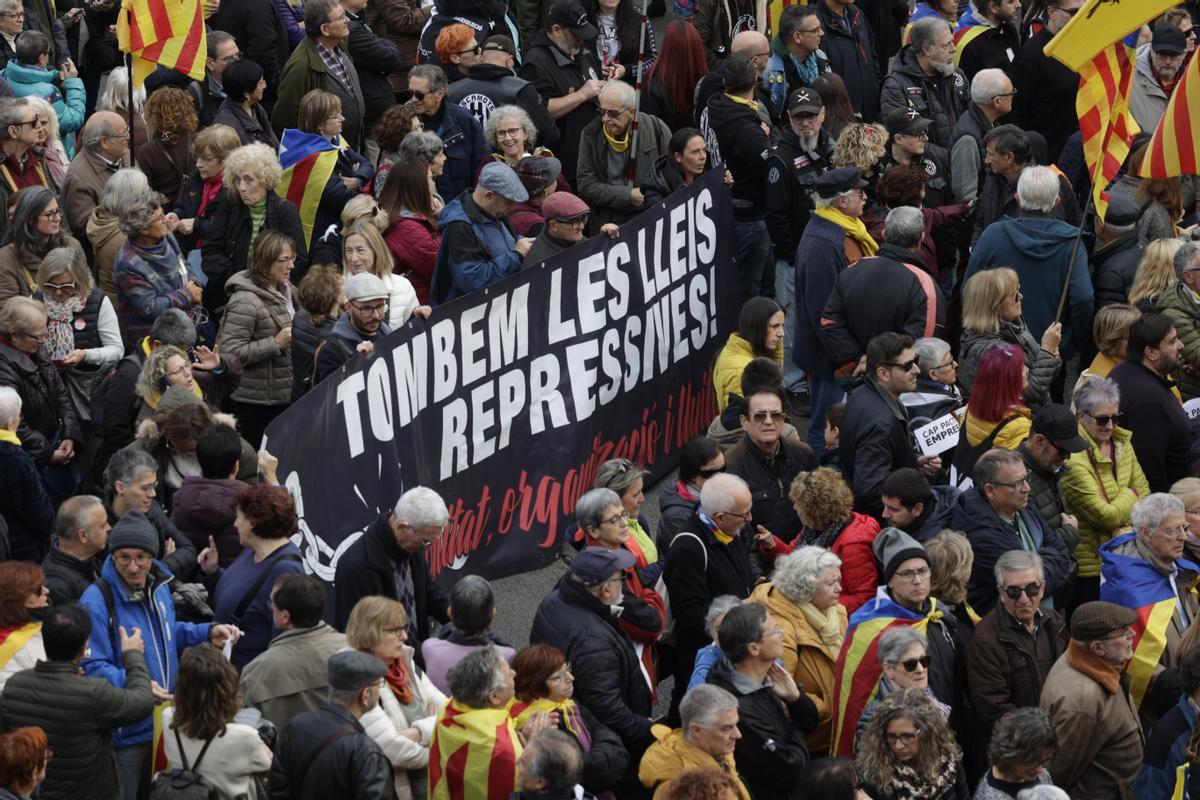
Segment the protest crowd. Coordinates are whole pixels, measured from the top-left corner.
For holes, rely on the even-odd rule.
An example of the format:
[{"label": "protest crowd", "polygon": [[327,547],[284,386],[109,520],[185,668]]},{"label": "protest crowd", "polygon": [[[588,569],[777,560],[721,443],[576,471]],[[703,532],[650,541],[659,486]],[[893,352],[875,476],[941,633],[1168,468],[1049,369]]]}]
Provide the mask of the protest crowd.
[{"label": "protest crowd", "polygon": [[[1194,62],[1200,1],[1002,0],[552,0],[202,0],[203,47],[159,52],[147,76],[125,58],[120,1],[0,0],[0,536],[0,799],[600,800],[1200,800],[1200,177],[1161,175],[1164,123],[1179,150],[1193,149],[1186,105],[1171,112]],[[655,517],[645,515],[648,465],[610,457],[581,488],[560,546],[566,573],[538,604],[523,648],[496,633],[497,595],[484,577],[434,569],[429,555],[450,524],[455,481],[404,489],[338,558],[331,583],[307,569],[297,507],[265,431],[293,405],[371,361],[385,336],[432,326],[446,307],[589,242],[614,247],[637,216],[680,199],[709,174],[730,202],[727,319],[711,363],[711,424],[684,445]],[[1129,17],[1128,139],[1098,188],[1093,135],[1075,111],[1082,76],[1046,51],[1060,31],[1107,8]],[[523,314],[547,317],[546,298],[530,297]]]}]

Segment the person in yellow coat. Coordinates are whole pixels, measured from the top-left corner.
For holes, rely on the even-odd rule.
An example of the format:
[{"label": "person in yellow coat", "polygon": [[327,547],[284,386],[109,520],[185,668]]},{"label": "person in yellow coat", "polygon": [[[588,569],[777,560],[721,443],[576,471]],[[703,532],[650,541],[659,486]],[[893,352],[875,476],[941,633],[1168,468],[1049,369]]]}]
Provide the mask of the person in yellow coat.
[{"label": "person in yellow coat", "polygon": [[1113,537],[1130,530],[1133,504],[1150,494],[1148,482],[1132,447],[1130,431],[1118,426],[1120,402],[1120,387],[1109,378],[1094,378],[1077,388],[1073,400],[1082,435],[1089,446],[1087,450],[1070,456],[1060,484],[1066,502],[1078,518],[1080,539],[1076,552],[1079,568],[1074,590],[1073,605],[1099,598],[1100,566],[1099,547]]},{"label": "person in yellow coat", "polygon": [[765,297],[754,297],[744,305],[739,316],[738,331],[730,335],[726,343],[718,355],[713,369],[713,381],[719,413],[729,405],[729,394],[741,395],[741,378],[746,365],[756,357],[770,357],[782,366],[784,357],[785,314],[773,299]]},{"label": "person in yellow coat", "polygon": [[738,775],[733,753],[736,743],[741,737],[738,727],[738,701],[730,692],[710,684],[700,684],[688,691],[680,704],[681,728],[673,730],[663,725],[654,725],[651,730],[657,741],[648,748],[639,764],[638,777],[642,784],[653,791],[653,800],[661,800],[666,795],[672,780],[687,768],[708,768],[720,770],[736,780],[738,800],[750,800],[750,794]]},{"label": "person in yellow coat", "polygon": [[829,754],[834,702],[835,665],[848,625],[847,610],[838,602],[841,591],[841,559],[823,547],[804,546],[777,560],[771,582],[760,584],[751,595],[750,600],[764,605],[783,630],[782,664],[817,707],[819,726],[805,737],[809,751],[813,759]]}]

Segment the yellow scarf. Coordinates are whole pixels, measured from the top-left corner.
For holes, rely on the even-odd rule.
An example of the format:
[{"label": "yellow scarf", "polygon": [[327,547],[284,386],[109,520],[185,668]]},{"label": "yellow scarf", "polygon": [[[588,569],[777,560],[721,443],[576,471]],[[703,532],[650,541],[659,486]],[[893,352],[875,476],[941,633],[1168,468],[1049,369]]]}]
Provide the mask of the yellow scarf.
[{"label": "yellow scarf", "polygon": [[608,131],[608,129],[602,125],[601,128],[604,136],[608,144],[613,151],[617,153],[625,153],[629,148],[631,141],[630,132],[627,130],[623,138],[619,140],[614,138]]},{"label": "yellow scarf", "polygon": [[725,96],[733,102],[747,106],[757,113],[759,110],[759,105],[756,101],[743,98],[738,96],[725,93]]},{"label": "yellow scarf", "polygon": [[840,617],[836,603],[825,612],[821,612],[811,602],[797,604],[809,625],[815,630],[832,658],[836,660],[841,650],[844,636],[840,624]]},{"label": "yellow scarf", "polygon": [[836,224],[845,230],[846,234],[857,243],[862,252],[864,257],[872,256],[879,250],[879,246],[868,232],[865,225],[861,219],[848,216],[835,207],[816,209],[813,213],[818,216]]},{"label": "yellow scarf", "polygon": [[[156,409],[162,397],[162,393],[157,393],[145,399],[147,403],[152,409]],[[202,390],[197,382],[193,379],[192,388],[192,392],[198,399],[203,400]]]},{"label": "yellow scarf", "polygon": [[515,723],[518,730],[523,728],[531,715],[538,712],[557,712],[565,729],[578,739],[580,734],[579,725],[579,716],[574,699],[567,699],[556,702],[546,698],[538,698],[526,704],[517,702],[510,706],[510,713],[514,714]]},{"label": "yellow scarf", "polygon": [[5,428],[0,430],[0,442],[7,442],[19,447],[23,446],[21,441],[15,432]]}]

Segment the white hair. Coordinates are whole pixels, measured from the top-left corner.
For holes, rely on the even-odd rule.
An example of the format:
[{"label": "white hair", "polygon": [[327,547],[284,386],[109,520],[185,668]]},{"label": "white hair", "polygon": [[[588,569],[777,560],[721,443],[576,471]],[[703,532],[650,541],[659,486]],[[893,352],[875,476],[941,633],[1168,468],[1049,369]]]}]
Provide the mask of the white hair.
[{"label": "white hair", "polygon": [[1011,90],[1009,88],[1009,78],[1003,70],[996,68],[989,68],[978,71],[971,82],[970,93],[972,103],[981,106],[988,104],[997,96]]},{"label": "white hair", "polygon": [[1174,495],[1159,492],[1151,494],[1135,503],[1132,508],[1131,515],[1132,526],[1139,531],[1143,530],[1154,531],[1158,529],[1168,515],[1175,514],[1184,515],[1185,507],[1182,500]]},{"label": "white hair", "polygon": [[813,546],[804,546],[798,548],[792,553],[778,559],[771,579],[772,584],[789,600],[798,604],[811,602],[822,572],[831,568],[840,568],[842,563],[840,558],[824,548]]},{"label": "white hair", "polygon": [[14,420],[19,420],[22,407],[22,399],[16,390],[7,386],[2,386],[0,389],[0,427],[5,427]]},{"label": "white hair", "polygon": [[735,488],[740,487],[749,493],[749,487],[741,477],[727,473],[720,473],[707,480],[701,490],[700,507],[703,512],[710,517],[723,512],[727,513],[733,510]]},{"label": "white hair", "polygon": [[916,358],[922,375],[928,375],[932,369],[940,367],[946,356],[952,352],[950,345],[945,341],[935,337],[923,337],[915,341],[912,346]]},{"label": "white hair", "polygon": [[684,738],[690,740],[689,730],[692,723],[697,724],[704,730],[716,724],[721,713],[738,708],[738,701],[730,692],[718,686],[710,684],[698,684],[686,693],[680,704],[679,710]]},{"label": "white hair", "polygon": [[607,93],[615,94],[622,107],[632,109],[636,106],[637,96],[635,88],[628,83],[622,80],[608,80],[603,87],[600,93],[601,98]]},{"label": "white hair", "polygon": [[404,492],[397,502],[392,517],[396,522],[406,524],[415,529],[445,526],[449,515],[445,502],[433,489],[419,486]]},{"label": "white hair", "polygon": [[1018,180],[1017,195],[1022,210],[1029,211],[1049,212],[1053,209],[1059,197],[1060,185],[1057,175],[1047,166],[1032,166],[1023,169]]},{"label": "white hair", "polygon": [[924,233],[924,217],[920,210],[911,206],[899,206],[891,210],[885,219],[884,240],[899,247],[911,249],[918,246]]}]

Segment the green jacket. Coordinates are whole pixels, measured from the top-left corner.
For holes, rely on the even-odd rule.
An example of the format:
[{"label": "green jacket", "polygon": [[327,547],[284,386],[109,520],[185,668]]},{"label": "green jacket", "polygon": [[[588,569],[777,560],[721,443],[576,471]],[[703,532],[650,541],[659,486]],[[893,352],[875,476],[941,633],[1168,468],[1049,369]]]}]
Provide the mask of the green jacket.
[{"label": "green jacket", "polygon": [[1184,401],[1200,396],[1200,304],[1194,298],[1191,291],[1181,280],[1164,290],[1157,300],[1158,309],[1173,320],[1178,336],[1184,345],[1182,363],[1177,376],[1179,388]]},{"label": "green jacket", "polygon": [[283,70],[278,91],[278,98],[271,117],[272,125],[280,136],[284,128],[296,128],[300,101],[308,92],[319,89],[335,94],[341,100],[344,119],[342,137],[352,150],[362,150],[364,140],[363,119],[364,102],[358,74],[348,53],[345,39],[340,45],[353,92],[348,92],[329,74],[312,37],[306,37],[293,51]]}]

